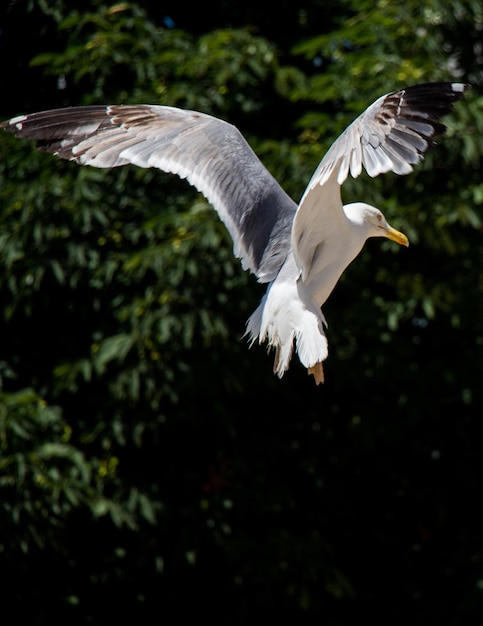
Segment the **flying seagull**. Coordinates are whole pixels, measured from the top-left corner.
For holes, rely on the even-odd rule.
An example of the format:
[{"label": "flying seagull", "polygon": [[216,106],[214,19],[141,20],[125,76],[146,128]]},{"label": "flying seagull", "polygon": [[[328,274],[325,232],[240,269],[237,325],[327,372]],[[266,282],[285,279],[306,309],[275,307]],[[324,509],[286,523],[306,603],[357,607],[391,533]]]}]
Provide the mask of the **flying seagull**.
[{"label": "flying seagull", "polygon": [[267,342],[275,351],[274,373],[281,377],[288,368],[295,344],[299,359],[318,384],[324,381],[323,362],[329,355],[325,319],[321,309],[345,269],[358,254],[369,237],[386,237],[406,247],[408,238],[390,226],[379,209],[362,202],[342,205],[341,186],[349,175],[356,177],[365,169],[371,178],[389,171],[402,175],[409,174],[438,134],[446,129],[438,120],[453,110],[453,103],[463,97],[467,84],[442,82],[416,85],[383,95],[367,108],[335,141],[316,169],[298,205],[285,192],[260,161],[236,127],[205,113],[158,105],[100,105],[71,107],[18,116],[0,125],[18,137],[36,140],[39,149],[81,164],[101,168],[109,168],[132,164],[144,168],[154,167],[184,178],[208,199],[219,214],[234,242],[234,254],[241,259],[242,265],[269,286],[258,307],[247,322],[247,334],[252,342]]}]

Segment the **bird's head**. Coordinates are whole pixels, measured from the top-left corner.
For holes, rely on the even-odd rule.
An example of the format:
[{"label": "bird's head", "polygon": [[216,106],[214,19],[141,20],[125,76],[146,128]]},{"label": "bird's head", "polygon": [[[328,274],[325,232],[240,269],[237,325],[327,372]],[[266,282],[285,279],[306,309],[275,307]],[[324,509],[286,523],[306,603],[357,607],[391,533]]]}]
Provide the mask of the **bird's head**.
[{"label": "bird's head", "polygon": [[344,210],[347,216],[352,222],[360,227],[364,228],[366,234],[366,238],[373,237],[385,237],[401,245],[408,246],[409,244],[408,238],[404,234],[390,226],[382,212],[374,206],[358,202],[350,204],[344,206]]}]

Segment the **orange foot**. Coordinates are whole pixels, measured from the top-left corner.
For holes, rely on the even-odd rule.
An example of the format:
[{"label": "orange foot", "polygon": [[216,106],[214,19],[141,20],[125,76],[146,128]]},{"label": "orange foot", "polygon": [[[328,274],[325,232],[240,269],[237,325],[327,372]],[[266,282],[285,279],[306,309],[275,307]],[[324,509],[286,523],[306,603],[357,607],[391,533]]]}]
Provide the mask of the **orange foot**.
[{"label": "orange foot", "polygon": [[320,361],[315,364],[315,365],[308,368],[308,374],[314,376],[315,381],[317,385],[324,382],[324,374],[322,361]]}]

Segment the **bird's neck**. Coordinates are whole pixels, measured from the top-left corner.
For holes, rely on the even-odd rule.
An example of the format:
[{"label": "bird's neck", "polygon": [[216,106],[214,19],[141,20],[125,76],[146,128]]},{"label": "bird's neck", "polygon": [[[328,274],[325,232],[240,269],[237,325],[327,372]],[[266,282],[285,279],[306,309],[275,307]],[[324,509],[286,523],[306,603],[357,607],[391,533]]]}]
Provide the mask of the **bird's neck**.
[{"label": "bird's neck", "polygon": [[368,236],[366,224],[355,216],[350,208],[346,213],[346,207],[343,207],[346,220],[339,225],[339,237],[326,242],[321,246],[321,251],[311,269],[310,274],[304,281],[299,281],[302,288],[318,306],[322,306],[329,296],[343,273],[348,266],[361,251]]}]

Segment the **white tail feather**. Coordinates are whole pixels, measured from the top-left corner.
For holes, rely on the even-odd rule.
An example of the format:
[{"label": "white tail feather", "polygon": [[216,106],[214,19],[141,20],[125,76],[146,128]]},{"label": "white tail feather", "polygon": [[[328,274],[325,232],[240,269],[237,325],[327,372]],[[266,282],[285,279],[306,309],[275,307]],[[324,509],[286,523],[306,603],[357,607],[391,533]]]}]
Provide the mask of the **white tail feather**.
[{"label": "white tail feather", "polygon": [[272,283],[259,306],[248,320],[245,334],[249,336],[250,345],[258,339],[260,344],[267,340],[269,348],[275,348],[275,353],[274,373],[281,377],[288,368],[292,356],[295,339],[297,353],[301,362],[307,369],[326,359],[328,355],[328,344],[324,329],[325,320],[320,308],[309,302],[303,301],[296,283]]}]

